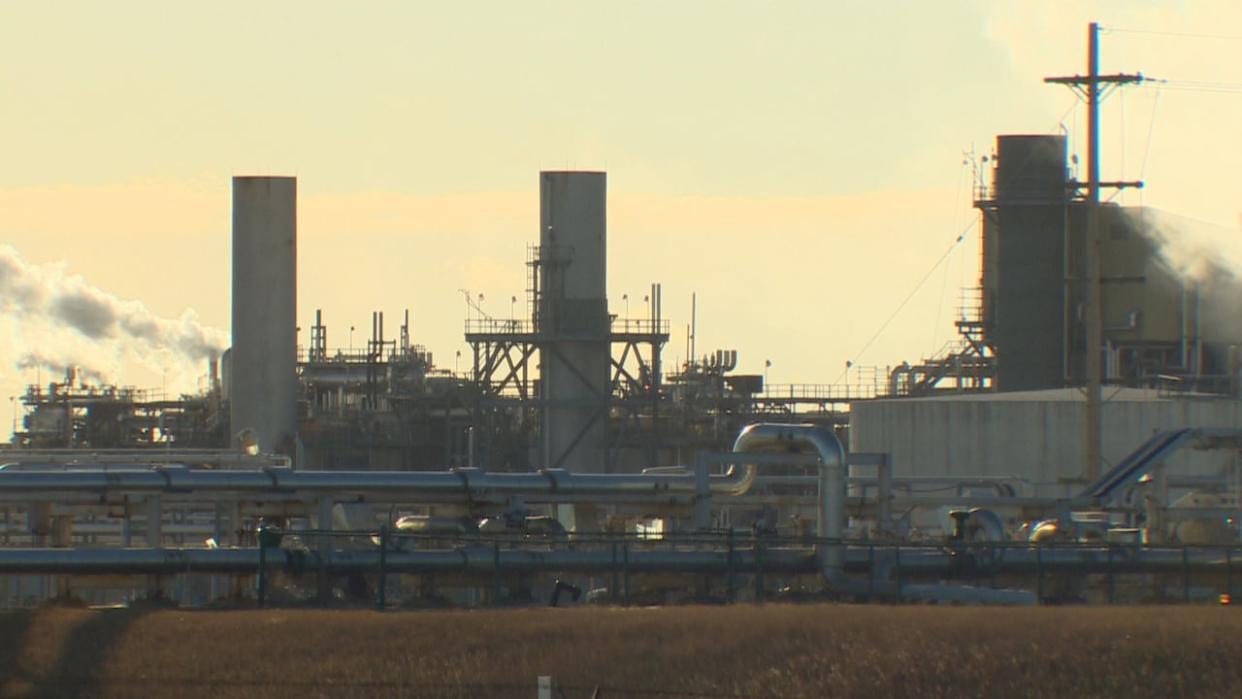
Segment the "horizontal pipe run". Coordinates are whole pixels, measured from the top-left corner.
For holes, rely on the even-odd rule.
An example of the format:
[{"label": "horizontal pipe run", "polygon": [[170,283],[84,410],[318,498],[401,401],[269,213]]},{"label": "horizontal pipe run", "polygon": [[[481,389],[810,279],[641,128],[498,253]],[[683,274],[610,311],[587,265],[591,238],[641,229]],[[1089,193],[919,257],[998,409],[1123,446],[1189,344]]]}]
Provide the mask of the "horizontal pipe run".
[{"label": "horizontal pipe run", "polygon": [[257,572],[259,565],[259,548],[231,549],[181,548],[175,549],[139,548],[119,549],[104,548],[92,549],[57,549],[0,549],[0,574],[50,574],[93,575],[102,574],[163,575],[183,573],[251,574]]},{"label": "horizontal pipe run", "polygon": [[[556,572],[607,572],[627,567],[631,573],[661,572],[695,574],[722,574],[731,569],[739,573],[753,572],[757,566],[754,551],[734,550],[731,560],[728,551],[659,551],[630,549],[624,562],[609,549],[585,551],[571,550],[495,549],[490,546],[471,546],[445,550],[386,551],[384,565],[386,572],[417,574],[435,573],[492,574],[498,570],[519,573]],[[0,575],[25,574],[60,574],[83,575],[106,574],[167,575],[182,573],[253,574],[259,570],[259,548],[225,549],[180,549],[0,549]],[[817,569],[813,553],[808,549],[764,550],[761,563],[763,571],[790,574],[814,573]],[[381,553],[377,550],[336,551],[323,562],[322,569],[329,574],[368,573],[379,571]],[[322,567],[318,552],[272,548],[265,552],[267,569],[317,571]]]},{"label": "horizontal pipe run", "polygon": [[[171,500],[226,494],[300,499],[331,497],[337,501],[402,502],[471,504],[503,503],[516,498],[531,503],[597,502],[688,505],[698,496],[694,475],[577,474],[558,469],[527,473],[490,473],[471,468],[437,472],[397,471],[299,471],[275,468],[243,471],[170,469],[110,471],[0,471],[0,501],[20,502],[35,499],[54,499],[61,502],[74,497],[78,501],[109,500],[118,495],[165,495]],[[732,483],[733,476],[713,476],[712,485]]]},{"label": "horizontal pipe run", "polygon": [[[495,574],[497,561],[501,570],[519,573],[560,572],[610,572],[626,567],[633,573],[725,574],[730,570],[742,574],[756,572],[756,557],[753,548],[739,546],[731,554],[726,550],[650,550],[632,542],[624,561],[608,547],[586,550],[557,550],[526,548],[496,549],[490,545],[474,545],[450,549],[386,551],[384,568],[391,573]],[[164,575],[187,573],[252,574],[259,570],[259,548],[180,548],[58,549],[25,549],[0,549],[0,575],[27,574],[109,574]],[[1222,573],[1239,565],[1224,549],[1110,547],[1075,547],[971,548],[977,568],[999,573],[1021,574],[1069,572],[1078,573]],[[901,547],[899,557],[894,555],[898,547],[852,545],[845,547],[844,572],[866,576],[872,569],[886,577],[949,578],[960,564],[948,549]],[[812,548],[765,547],[761,554],[762,571],[783,574],[815,574],[820,568]],[[323,563],[323,570],[331,574],[368,573],[379,570],[379,550],[334,551]],[[269,569],[317,571],[321,566],[318,552],[269,547],[265,554]]]}]

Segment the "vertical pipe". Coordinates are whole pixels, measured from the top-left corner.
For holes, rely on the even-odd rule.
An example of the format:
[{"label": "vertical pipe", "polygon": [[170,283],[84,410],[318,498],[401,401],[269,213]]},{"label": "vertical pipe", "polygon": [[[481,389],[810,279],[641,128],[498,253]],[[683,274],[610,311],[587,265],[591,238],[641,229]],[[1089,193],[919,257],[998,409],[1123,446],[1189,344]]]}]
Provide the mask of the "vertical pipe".
[{"label": "vertical pipe", "polygon": [[153,548],[160,548],[162,541],[162,512],[161,499],[157,494],[149,497],[146,503],[146,539],[147,545]]},{"label": "vertical pipe", "polygon": [[692,365],[697,358],[696,351],[697,317],[697,294],[692,292],[692,305],[691,322],[688,343],[688,358]]},{"label": "vertical pipe", "polygon": [[880,520],[880,528],[883,533],[889,533],[892,521],[891,508],[891,465],[887,453],[881,457],[878,467],[878,483],[879,497],[878,516]]},{"label": "vertical pipe", "polygon": [[1189,300],[1187,288],[1187,282],[1184,278],[1180,283],[1181,289],[1181,330],[1180,347],[1182,368],[1189,374],[1193,372],[1191,359],[1189,352]]}]

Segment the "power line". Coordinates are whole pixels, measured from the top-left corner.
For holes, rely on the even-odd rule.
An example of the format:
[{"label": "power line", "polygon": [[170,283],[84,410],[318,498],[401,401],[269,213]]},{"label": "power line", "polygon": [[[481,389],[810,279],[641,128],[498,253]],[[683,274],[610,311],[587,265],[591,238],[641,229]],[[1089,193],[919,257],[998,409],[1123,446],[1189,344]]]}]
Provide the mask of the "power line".
[{"label": "power line", "polygon": [[1225,40],[1242,40],[1242,35],[1230,35],[1165,31],[1153,30],[1132,29],[1111,27],[1100,27],[1106,33],[1116,33],[1150,35],[1164,36],[1184,38],[1210,39]]},{"label": "power line", "polygon": [[[1140,172],[1138,178],[1141,182],[1144,178],[1147,164],[1153,138],[1155,121],[1161,93],[1161,89],[1156,89],[1151,112],[1151,118],[1143,156],[1140,167]],[[1140,204],[1142,200],[1142,190],[1140,190]]]},{"label": "power line", "polygon": [[1242,83],[1197,83],[1189,81],[1166,81],[1159,89],[1184,92],[1193,92],[1227,94],[1233,94],[1242,93]]},{"label": "power line", "polygon": [[845,378],[849,370],[882,334],[891,323],[954,250],[959,245],[963,242],[966,236],[978,223],[977,218],[960,232],[948,248],[922,277],[914,287],[882,324],[879,328],[846,365],[842,372],[833,383],[839,384]]}]

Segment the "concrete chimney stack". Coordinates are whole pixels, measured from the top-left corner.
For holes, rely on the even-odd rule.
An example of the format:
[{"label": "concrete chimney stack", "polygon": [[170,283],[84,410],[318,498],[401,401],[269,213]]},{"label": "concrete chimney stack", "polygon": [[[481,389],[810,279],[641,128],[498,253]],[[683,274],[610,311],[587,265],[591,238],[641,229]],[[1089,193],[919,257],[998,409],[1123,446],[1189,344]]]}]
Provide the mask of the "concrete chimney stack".
[{"label": "concrete chimney stack", "polygon": [[234,445],[243,431],[253,438],[260,452],[295,454],[297,382],[296,371],[296,177],[233,177],[233,235],[232,346],[228,376],[231,428]]}]

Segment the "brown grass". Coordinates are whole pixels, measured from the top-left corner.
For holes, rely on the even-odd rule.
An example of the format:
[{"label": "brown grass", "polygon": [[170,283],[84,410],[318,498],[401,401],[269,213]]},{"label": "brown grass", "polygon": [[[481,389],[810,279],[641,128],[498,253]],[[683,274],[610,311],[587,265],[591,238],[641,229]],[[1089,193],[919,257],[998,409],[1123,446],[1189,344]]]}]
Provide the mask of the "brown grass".
[{"label": "brown grass", "polygon": [[553,674],[569,699],[588,696],[592,687],[603,686],[602,696],[872,696],[1105,697],[1237,696],[1242,693],[1242,610],[1206,607],[1085,608],[1020,609],[771,605],[650,609],[555,609],[415,612],[313,611],[46,610],[0,614],[0,697],[213,697],[535,696],[535,676]]}]

